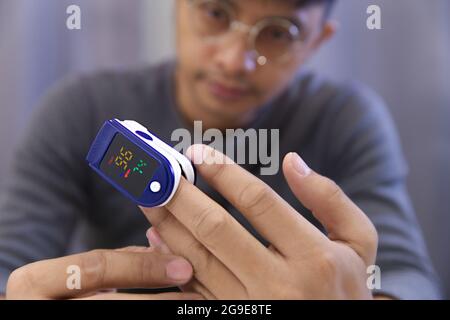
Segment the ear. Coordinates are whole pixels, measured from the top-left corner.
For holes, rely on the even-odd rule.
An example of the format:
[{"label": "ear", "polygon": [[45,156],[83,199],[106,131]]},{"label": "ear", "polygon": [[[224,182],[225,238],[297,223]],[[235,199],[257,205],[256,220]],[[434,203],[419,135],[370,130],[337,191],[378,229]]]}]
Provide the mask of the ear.
[{"label": "ear", "polygon": [[334,37],[334,36],[337,32],[338,28],[338,22],[334,20],[327,20],[324,24],[320,36],[316,38],[314,42],[312,47],[314,51],[318,50],[320,47]]}]

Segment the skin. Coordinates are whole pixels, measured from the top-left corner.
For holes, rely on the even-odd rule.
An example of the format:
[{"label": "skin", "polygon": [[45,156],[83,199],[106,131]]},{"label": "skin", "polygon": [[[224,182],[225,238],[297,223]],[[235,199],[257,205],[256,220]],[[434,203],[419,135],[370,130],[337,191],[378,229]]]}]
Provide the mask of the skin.
[{"label": "skin", "polygon": [[[34,300],[49,299],[70,299],[93,300],[141,299],[154,300],[203,299],[198,294],[188,293],[138,294],[130,294],[118,293],[110,289],[131,288],[159,288],[183,285],[192,278],[192,267],[185,259],[169,254],[160,253],[153,248],[137,247],[129,247],[124,249],[110,250],[96,250],[75,255],[54,259],[41,261],[27,265],[16,270],[10,276],[8,281],[6,299],[30,299]],[[66,284],[68,277],[67,268],[74,265],[80,267],[81,282],[80,289],[69,290]]]},{"label": "skin", "polygon": [[[253,226],[271,244],[267,249],[239,224],[226,210],[195,187],[183,180],[174,198],[165,208],[141,208],[153,226],[148,233],[149,243],[162,252],[180,254],[188,259],[194,267],[194,279],[184,289],[201,293],[206,299],[373,299],[366,285],[366,268],[375,261],[378,240],[375,228],[366,216],[342,191],[334,182],[310,170],[297,154],[290,153],[284,158],[283,171],[287,182],[296,196],[327,229],[328,235],[324,235],[305,219],[262,181],[235,164],[226,164],[232,160],[215,162],[207,159],[226,157],[205,146],[196,145],[186,154],[197,164],[197,173],[244,215]],[[336,28],[333,23],[324,20],[324,7],[315,5],[299,10],[279,2],[253,0],[234,2],[239,20],[249,25],[272,15],[291,17],[296,16],[303,20],[309,33],[301,49],[288,60],[280,64],[269,64],[263,67],[257,66],[250,56],[245,34],[234,32],[213,43],[205,43],[192,28],[187,1],[179,0],[177,4],[177,28],[178,66],[176,78],[178,104],[187,121],[202,119],[204,127],[227,128],[242,127],[252,121],[260,108],[286,88],[297,72],[322,44],[332,37]],[[209,87],[210,81],[218,81],[227,86],[248,88],[248,94],[232,99],[214,94]],[[195,160],[195,155],[203,155],[205,158]]]},{"label": "skin", "polygon": [[334,182],[312,171],[296,153],[289,153],[283,161],[283,172],[293,193],[315,216],[327,228],[328,236],[323,234],[262,181],[232,162],[223,155],[207,146],[195,145],[188,150],[187,154],[197,165],[198,174],[241,212],[262,236],[271,243],[267,249],[245,229],[222,207],[184,179],[172,200],[165,208],[140,208],[154,227],[147,232],[150,244],[161,252],[181,254],[190,261],[194,269],[194,279],[183,289],[201,293],[206,299],[371,299],[372,295],[366,285],[366,268],[374,263],[377,249],[377,233],[369,219],[342,191]]},{"label": "skin", "polygon": [[[297,72],[317,50],[324,43],[334,35],[336,25],[330,21],[323,23],[324,8],[318,5],[300,9],[296,9],[284,2],[254,0],[242,1],[233,1],[239,20],[244,23],[252,25],[264,18],[276,16],[287,17],[295,17],[304,22],[307,35],[307,39],[290,59],[282,63],[269,63],[262,67],[258,66],[251,56],[247,41],[247,34],[240,32],[232,32],[216,43],[205,43],[204,39],[200,37],[192,25],[192,19],[189,8],[189,2],[185,0],[178,0],[176,9],[177,15],[177,51],[178,63],[176,75],[176,88],[178,105],[187,122],[191,123],[195,120],[203,120],[203,128],[229,128],[244,127],[256,116],[259,109],[275,97],[288,86]],[[243,89],[247,93],[242,97],[234,99],[225,98],[212,94],[209,86],[210,82],[218,82],[229,87]]]},{"label": "skin", "polygon": [[[366,267],[374,263],[378,242],[375,228],[366,216],[342,191],[334,182],[310,170],[296,153],[285,156],[283,170],[287,182],[295,195],[327,229],[327,236],[320,232],[263,182],[229,160],[227,164],[207,161],[197,165],[198,173],[213,187],[234,205],[271,244],[268,248],[264,247],[220,206],[200,190],[183,179],[172,201],[164,208],[140,208],[153,226],[147,233],[151,248],[129,248],[118,250],[99,250],[51,260],[42,261],[25,266],[13,272],[8,282],[7,298],[34,299],[200,299],[371,299],[372,295],[366,286]],[[299,9],[280,1],[263,1],[259,0],[233,1],[240,22],[252,25],[261,19],[273,16],[299,17],[308,31],[307,39],[291,58],[281,63],[270,63],[262,67],[257,65],[249,53],[246,33],[234,32],[213,43],[205,43],[193,29],[186,0],[177,0],[177,49],[178,63],[175,76],[176,98],[180,112],[188,124],[201,118],[204,128],[229,128],[244,127],[256,117],[260,109],[288,86],[297,72],[308,60],[335,33],[335,24],[324,20],[322,6],[317,5]],[[160,295],[127,295],[103,291],[109,288],[156,287],[179,286],[187,293],[172,293]],[[66,289],[67,267],[75,264],[82,267],[82,290],[76,291]],[[218,157],[224,161],[224,156],[204,146],[196,145],[188,151],[187,157]],[[217,95],[210,87],[218,83],[226,87],[238,88],[246,93],[235,97]],[[178,280],[168,279],[167,264],[178,257]]]}]

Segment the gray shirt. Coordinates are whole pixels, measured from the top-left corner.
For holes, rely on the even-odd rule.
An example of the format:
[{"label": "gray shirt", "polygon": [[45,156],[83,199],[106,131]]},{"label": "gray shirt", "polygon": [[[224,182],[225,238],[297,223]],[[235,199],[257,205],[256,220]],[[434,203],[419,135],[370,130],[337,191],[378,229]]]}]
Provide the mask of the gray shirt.
[{"label": "gray shirt", "polygon": [[[49,92],[42,101],[19,144],[0,198],[0,292],[4,292],[8,275],[16,268],[31,262],[67,254],[75,236],[82,245],[79,249],[116,248],[132,245],[146,245],[145,233],[150,224],[137,207],[98,176],[88,167],[85,158],[96,134],[104,121],[114,118],[136,120],[169,143],[173,130],[187,126],[179,115],[175,101],[173,80],[174,62],[168,62],[160,65],[136,70],[106,72],[67,78]],[[379,240],[377,264],[381,269],[381,293],[407,299],[440,297],[438,285],[405,185],[407,168],[393,123],[382,100],[368,89],[357,84],[342,86],[324,80],[313,74],[303,73],[298,76],[288,89],[262,109],[250,128],[280,129],[280,156],[292,151],[298,152],[313,169],[337,182],[354,202],[367,214],[378,230]],[[311,214],[293,195],[284,179],[282,171],[275,175],[260,177],[311,222],[321,228]],[[260,240],[264,241],[229,203],[205,184],[200,177],[198,187],[223,206]],[[256,175],[260,174],[260,164],[242,166]]]}]

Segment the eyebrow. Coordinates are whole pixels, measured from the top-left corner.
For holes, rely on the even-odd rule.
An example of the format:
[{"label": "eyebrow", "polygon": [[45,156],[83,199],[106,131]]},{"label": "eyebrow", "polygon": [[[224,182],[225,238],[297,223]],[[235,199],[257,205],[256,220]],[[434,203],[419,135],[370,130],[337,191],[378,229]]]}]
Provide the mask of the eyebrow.
[{"label": "eyebrow", "polygon": [[[298,18],[297,16],[291,15],[285,15],[287,16],[281,15],[273,15],[275,16],[270,16],[265,18],[280,18],[285,19],[289,21],[295,25],[296,27],[300,29],[300,30],[305,29],[305,23]],[[225,4],[230,6],[231,7],[235,10],[239,7],[237,4],[238,1],[234,0],[219,0],[219,2],[225,3]]]},{"label": "eyebrow", "polygon": [[220,0],[218,1],[226,4],[234,8],[235,10],[238,6],[237,7],[236,2],[233,0]]}]

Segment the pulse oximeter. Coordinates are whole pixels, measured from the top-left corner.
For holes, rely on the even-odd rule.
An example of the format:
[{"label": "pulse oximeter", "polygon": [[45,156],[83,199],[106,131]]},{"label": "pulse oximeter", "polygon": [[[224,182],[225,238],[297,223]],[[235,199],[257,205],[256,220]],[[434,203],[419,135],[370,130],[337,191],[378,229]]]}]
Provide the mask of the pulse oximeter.
[{"label": "pulse oximeter", "polygon": [[191,183],[195,184],[195,170],[190,160],[157,137],[139,123],[130,120],[122,121],[115,119],[106,122],[99,132],[90,149],[87,158],[90,167],[94,170],[104,179],[119,191],[137,204],[144,207],[158,207],[166,205],[176,192],[182,176]]}]

